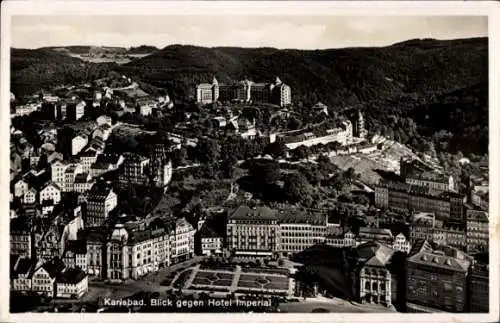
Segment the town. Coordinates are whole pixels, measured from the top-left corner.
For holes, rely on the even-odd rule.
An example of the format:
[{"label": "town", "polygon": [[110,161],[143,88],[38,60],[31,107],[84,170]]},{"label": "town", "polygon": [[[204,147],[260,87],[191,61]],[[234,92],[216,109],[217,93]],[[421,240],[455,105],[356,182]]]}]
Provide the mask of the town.
[{"label": "town", "polygon": [[270,80],[248,80],[219,83],[216,77],[192,85],[191,98],[178,98],[166,91],[151,91],[129,76],[114,73],[90,83],[60,86],[24,97],[11,96],[10,241],[10,273],[11,311],[164,312],[184,311],[281,312],[307,311],[360,312],[489,312],[489,266],[488,164],[465,159],[458,162],[478,171],[464,176],[445,170],[436,158],[419,153],[368,128],[362,109],[333,107],[320,103],[296,110],[292,89],[283,76]]}]

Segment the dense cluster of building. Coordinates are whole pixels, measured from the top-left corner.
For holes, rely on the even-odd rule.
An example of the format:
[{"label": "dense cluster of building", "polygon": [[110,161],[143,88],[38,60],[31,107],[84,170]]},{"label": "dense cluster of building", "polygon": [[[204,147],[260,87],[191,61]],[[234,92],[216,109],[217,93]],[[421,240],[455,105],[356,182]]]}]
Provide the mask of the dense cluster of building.
[{"label": "dense cluster of building", "polygon": [[274,83],[255,83],[247,79],[237,82],[226,84],[219,83],[214,76],[212,83],[201,83],[196,86],[196,99],[198,103],[207,104],[217,102],[221,102],[270,103],[282,106],[287,106],[291,104],[291,87],[285,84],[277,77]]}]

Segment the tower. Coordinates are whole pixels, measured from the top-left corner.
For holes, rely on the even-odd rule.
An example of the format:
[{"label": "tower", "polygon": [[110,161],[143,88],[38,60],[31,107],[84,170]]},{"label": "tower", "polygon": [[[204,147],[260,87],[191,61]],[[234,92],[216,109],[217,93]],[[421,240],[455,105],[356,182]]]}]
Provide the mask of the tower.
[{"label": "tower", "polygon": [[360,138],[365,138],[366,134],[366,132],[364,122],[364,118],[362,112],[358,110],[358,114],[356,130],[356,136]]},{"label": "tower", "polygon": [[212,82],[212,98],[213,102],[217,102],[219,97],[219,84],[217,80],[214,75]]}]

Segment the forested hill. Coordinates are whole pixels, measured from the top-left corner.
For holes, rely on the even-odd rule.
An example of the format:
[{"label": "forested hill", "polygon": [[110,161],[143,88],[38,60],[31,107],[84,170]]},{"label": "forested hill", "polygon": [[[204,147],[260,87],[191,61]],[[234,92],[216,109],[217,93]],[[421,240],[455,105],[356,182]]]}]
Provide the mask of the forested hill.
[{"label": "forested hill", "polygon": [[42,89],[48,89],[54,86],[62,84],[72,84],[89,81],[105,76],[110,71],[114,69],[116,64],[110,63],[97,64],[84,62],[77,58],[49,49],[11,49],[11,90],[16,96],[34,93]]},{"label": "forested hill", "polygon": [[438,95],[488,81],[488,46],[487,37],[467,39],[442,41],[429,39],[407,41],[386,47],[372,48],[354,48],[319,50],[281,50],[270,48],[238,48],[220,47],[212,48],[175,45],[166,47],[146,57],[131,62],[119,68],[126,72],[136,75],[149,83],[167,87],[178,96],[188,95],[193,83],[211,80],[214,74],[220,81],[237,80],[246,77],[257,82],[271,81],[277,76],[292,87],[292,94],[294,101],[302,100],[307,104],[321,101],[330,105],[343,106],[397,98],[412,95],[422,97],[432,93]]}]

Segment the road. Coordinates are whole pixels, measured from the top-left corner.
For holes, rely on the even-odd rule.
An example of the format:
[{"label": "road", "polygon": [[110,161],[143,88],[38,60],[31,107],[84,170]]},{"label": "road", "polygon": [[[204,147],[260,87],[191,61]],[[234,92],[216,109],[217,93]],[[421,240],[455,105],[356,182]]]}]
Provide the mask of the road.
[{"label": "road", "polygon": [[395,313],[394,309],[387,308],[381,305],[363,304],[349,303],[351,302],[341,299],[337,299],[318,298],[314,299],[308,299],[297,302],[281,303],[278,308],[281,312],[296,313],[311,313],[315,310],[322,309],[324,313],[327,311],[331,313]]}]

